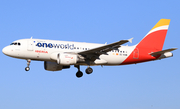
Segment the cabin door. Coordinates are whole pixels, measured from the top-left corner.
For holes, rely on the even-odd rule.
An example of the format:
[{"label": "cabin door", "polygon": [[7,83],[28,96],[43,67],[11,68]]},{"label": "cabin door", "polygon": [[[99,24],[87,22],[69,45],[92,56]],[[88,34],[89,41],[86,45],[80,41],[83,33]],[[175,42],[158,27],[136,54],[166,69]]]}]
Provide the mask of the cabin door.
[{"label": "cabin door", "polygon": [[28,51],[33,51],[33,45],[34,47],[33,40],[31,38],[29,41],[28,39],[27,45],[28,43],[27,48]]},{"label": "cabin door", "polygon": [[139,49],[137,48],[135,48],[133,55],[133,59],[138,59],[139,57]]}]

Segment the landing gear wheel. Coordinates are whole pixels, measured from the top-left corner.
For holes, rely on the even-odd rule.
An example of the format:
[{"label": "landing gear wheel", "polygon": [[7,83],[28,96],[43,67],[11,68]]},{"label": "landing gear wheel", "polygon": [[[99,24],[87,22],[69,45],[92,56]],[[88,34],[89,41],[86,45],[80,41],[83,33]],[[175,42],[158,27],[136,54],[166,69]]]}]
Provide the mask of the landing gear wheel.
[{"label": "landing gear wheel", "polygon": [[29,59],[27,59],[27,68],[26,66],[25,70],[28,71],[31,69],[29,68],[31,60]]},{"label": "landing gear wheel", "polygon": [[79,78],[83,76],[83,73],[80,71],[79,70],[76,74],[77,77]]},{"label": "landing gear wheel", "polygon": [[90,67],[89,66],[86,70],[87,75],[88,74],[91,74],[93,71],[94,70]]},{"label": "landing gear wheel", "polygon": [[75,66],[78,70],[78,72],[76,74],[77,77],[79,78],[83,76],[83,74],[80,70],[80,65],[74,65],[74,68]]},{"label": "landing gear wheel", "polygon": [[28,67],[26,67],[25,70],[28,71],[31,69]]}]

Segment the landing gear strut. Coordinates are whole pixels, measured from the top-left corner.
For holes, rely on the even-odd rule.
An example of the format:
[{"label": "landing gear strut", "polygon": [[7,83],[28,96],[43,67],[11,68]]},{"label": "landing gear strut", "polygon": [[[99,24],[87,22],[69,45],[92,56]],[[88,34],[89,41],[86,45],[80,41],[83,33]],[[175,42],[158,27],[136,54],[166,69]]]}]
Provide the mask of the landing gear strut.
[{"label": "landing gear strut", "polygon": [[31,60],[29,58],[27,61],[27,68],[26,66],[25,70],[28,71],[31,69],[29,68]]},{"label": "landing gear strut", "polygon": [[80,66],[78,65],[73,66],[75,67],[79,70],[78,71],[76,74],[77,77],[79,78],[83,76],[83,74],[80,70]]}]

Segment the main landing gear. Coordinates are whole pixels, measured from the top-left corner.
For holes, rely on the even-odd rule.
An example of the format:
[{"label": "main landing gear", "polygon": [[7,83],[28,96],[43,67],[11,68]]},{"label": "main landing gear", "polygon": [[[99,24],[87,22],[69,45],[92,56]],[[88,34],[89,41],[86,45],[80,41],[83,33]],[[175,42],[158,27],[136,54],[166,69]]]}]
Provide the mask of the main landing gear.
[{"label": "main landing gear", "polygon": [[[75,66],[78,70],[78,72],[76,74],[77,77],[79,78],[83,76],[83,74],[80,70],[80,65],[75,65],[74,68]],[[87,75],[88,74],[91,74],[93,71],[94,70],[90,67],[89,66],[86,70]]]},{"label": "main landing gear", "polygon": [[28,71],[31,69],[29,68],[31,60],[29,58],[27,61],[27,68],[26,66],[25,70]]}]

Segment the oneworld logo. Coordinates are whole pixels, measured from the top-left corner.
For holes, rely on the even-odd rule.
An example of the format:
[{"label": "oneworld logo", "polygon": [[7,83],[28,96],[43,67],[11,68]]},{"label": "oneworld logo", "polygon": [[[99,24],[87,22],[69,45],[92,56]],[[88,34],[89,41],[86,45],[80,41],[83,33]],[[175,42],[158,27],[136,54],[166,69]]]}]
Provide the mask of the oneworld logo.
[{"label": "oneworld logo", "polygon": [[56,48],[65,49],[69,49],[73,50],[74,48],[74,44],[59,44],[45,43],[40,43],[40,42],[35,45],[39,47],[52,48]]}]

